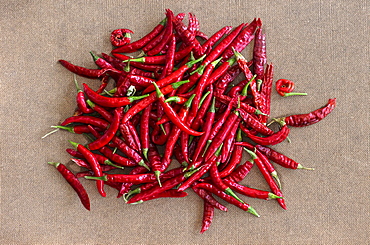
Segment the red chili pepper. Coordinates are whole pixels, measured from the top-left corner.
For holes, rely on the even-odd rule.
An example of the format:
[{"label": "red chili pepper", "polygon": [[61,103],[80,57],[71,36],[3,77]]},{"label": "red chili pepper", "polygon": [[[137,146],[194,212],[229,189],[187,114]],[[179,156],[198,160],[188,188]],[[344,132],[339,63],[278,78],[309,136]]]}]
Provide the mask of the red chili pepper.
[{"label": "red chili pepper", "polygon": [[118,107],[114,112],[114,116],[112,122],[109,127],[107,131],[105,132],[103,136],[93,142],[88,144],[88,148],[91,150],[96,150],[104,146],[110,142],[116,133],[119,127],[120,123],[120,121],[123,109],[122,107]]},{"label": "red chili pepper", "polygon": [[226,207],[219,202],[209,193],[206,190],[199,188],[194,187],[199,183],[195,183],[192,187],[193,191],[205,201],[211,205],[215,208],[219,209],[219,210],[227,212],[228,211],[227,207]]},{"label": "red chili pepper", "polygon": [[112,45],[116,47],[119,47],[127,44],[130,43],[131,39],[131,37],[130,33],[132,33],[134,32],[128,29],[116,29],[111,33],[110,40]]},{"label": "red chili pepper", "polygon": [[112,53],[127,53],[134,52],[138,50],[144,46],[149,42],[162,31],[166,23],[166,18],[165,18],[149,33],[140,39],[127,45],[117,48],[112,50]]},{"label": "red chili pepper", "polygon": [[203,132],[199,132],[195,131],[190,128],[181,120],[173,109],[169,104],[165,102],[164,95],[156,84],[157,83],[153,83],[153,84],[155,87],[158,99],[158,100],[163,107],[165,112],[167,115],[176,126],[182,131],[188,134],[196,136],[199,136],[203,134]]},{"label": "red chili pepper", "polygon": [[248,204],[244,202],[241,202],[229,195],[220,190],[213,185],[208,183],[200,183],[194,186],[197,188],[201,188],[206,190],[216,195],[227,202],[236,206],[241,209],[258,217],[259,217],[259,215],[255,210],[254,208],[253,208]]},{"label": "red chili pepper", "polygon": [[270,192],[256,189],[241,185],[229,179],[224,179],[224,183],[230,187],[230,188],[239,193],[249,197],[262,199],[269,200],[267,199],[272,199],[283,198]]},{"label": "red chili pepper", "polygon": [[253,60],[254,72],[257,76],[256,80],[260,79],[263,80],[264,76],[264,67],[267,61],[266,52],[266,37],[262,32],[262,27],[258,27],[256,31],[255,36],[253,51]]},{"label": "red chili pepper", "polygon": [[[247,127],[249,127],[256,131],[257,132],[263,135],[270,135],[274,134],[274,131],[269,128],[264,124],[260,122],[257,118],[241,109],[238,109],[239,112],[241,117],[245,123]],[[241,123],[241,126],[240,126],[243,131],[248,131]]]},{"label": "red chili pepper", "polygon": [[84,177],[87,179],[98,180],[114,182],[127,183],[139,184],[146,183],[154,182],[156,179],[155,175],[152,173],[146,173],[142,174],[136,174],[132,175],[128,174],[107,174],[103,176],[99,177],[94,177],[88,176]]},{"label": "red chili pepper", "polygon": [[267,64],[266,70],[263,79],[261,91],[261,97],[260,109],[262,113],[267,114],[265,115],[259,115],[260,121],[265,124],[266,123],[268,119],[268,115],[270,114],[271,98],[272,85],[273,81],[274,68],[273,64]]},{"label": "red chili pepper", "polygon": [[68,118],[61,123],[61,126],[65,126],[72,123],[80,123],[89,124],[100,128],[105,129],[109,126],[109,124],[106,120],[99,118],[91,116],[73,116]]},{"label": "red chili pepper", "polygon": [[286,97],[296,95],[307,95],[307,93],[299,93],[293,92],[295,86],[294,82],[286,79],[278,79],[280,80],[276,81],[276,90],[280,96]]},{"label": "red chili pepper", "polygon": [[166,15],[167,19],[166,26],[163,33],[163,37],[158,44],[147,52],[145,53],[149,56],[152,56],[157,54],[161,52],[165,45],[167,44],[171,37],[171,35],[173,31],[173,22],[174,16],[173,12],[169,9],[166,9]]},{"label": "red chili pepper", "polygon": [[166,61],[165,66],[159,78],[160,81],[162,79],[166,76],[170,75],[173,71],[173,70],[175,63],[176,40],[174,34],[173,34],[170,36],[168,49],[166,52]]},{"label": "red chili pepper", "polygon": [[[94,172],[95,175],[99,177],[103,176],[103,173],[100,165],[93,153],[81,144],[75,142],[69,141],[84,157],[88,162],[90,164],[91,168]],[[106,194],[104,190],[104,182],[102,181],[97,181],[97,187],[100,194],[104,197],[106,196]]]},{"label": "red chili pepper", "polygon": [[112,141],[119,150],[125,155],[139,165],[145,167],[146,165],[143,159],[140,155],[139,153],[138,153],[132,148],[126,144],[123,140],[116,136],[114,136],[112,140]]},{"label": "red chili pepper", "polygon": [[286,156],[281,153],[274,150],[268,147],[260,145],[256,145],[255,147],[269,159],[274,162],[286,168],[295,169],[304,169],[313,170],[313,168],[307,168],[302,166],[301,164]]},{"label": "red chili pepper", "polygon": [[54,165],[61,174],[76,192],[79,197],[81,202],[86,209],[90,211],[90,202],[89,197],[85,189],[81,183],[75,175],[69,170],[68,170],[66,166],[61,163],[49,162],[48,161],[49,164]]},{"label": "red chili pepper", "polygon": [[200,233],[202,234],[203,233],[207,230],[208,230],[212,222],[214,215],[214,207],[205,200],[203,201],[204,205],[203,216],[202,221],[202,225]]},{"label": "red chili pepper", "polygon": [[200,57],[202,55],[202,51],[201,46],[199,42],[195,37],[195,33],[191,31],[183,24],[181,20],[177,19],[174,19],[173,24],[174,24],[174,28],[176,31],[176,32],[180,38],[183,42],[185,46],[193,46],[193,50],[196,57]]},{"label": "red chili pepper", "polygon": [[253,160],[251,159],[249,159],[242,164],[235,168],[235,169],[225,178],[230,179],[238,183],[244,179],[250,171],[253,166]]},{"label": "red chili pepper", "polygon": [[336,105],[336,98],[332,99],[329,99],[327,104],[323,107],[306,114],[302,114],[292,115],[284,118],[280,118],[287,124],[285,125],[296,127],[302,127],[311,125],[320,121],[326,117],[327,115],[333,111]]},{"label": "red chili pepper", "polygon": [[87,84],[83,83],[85,93],[90,100],[99,105],[107,107],[117,107],[124,106],[130,104],[134,101],[137,100],[142,99],[149,96],[149,95],[136,96],[126,97],[106,97],[98,94],[90,88],[89,88]]},{"label": "red chili pepper", "polygon": [[222,36],[223,36],[229,33],[232,28],[231,26],[226,26],[222,28],[210,37],[207,41],[202,44],[202,48],[203,54],[207,54],[212,51],[211,50],[212,46],[222,38]]},{"label": "red chili pepper", "polygon": [[240,52],[253,40],[254,36],[253,34],[258,26],[259,26],[263,25],[258,17],[257,19],[255,19],[242,30],[229,45],[222,55],[224,61],[230,58],[233,54],[233,49],[238,52]]},{"label": "red chili pepper", "polygon": [[63,60],[59,60],[59,63],[63,65],[66,69],[72,72],[77,75],[84,77],[91,78],[98,78],[104,76],[105,74],[109,69],[90,69],[83,67],[75,65],[67,61]]},{"label": "red chili pepper", "polygon": [[[269,186],[274,194],[280,197],[283,197],[283,195],[281,191],[266,168],[265,164],[264,164],[258,156],[253,152],[245,148],[245,149],[249,154],[252,158],[254,162],[255,162],[266,181]],[[276,199],[280,205],[283,209],[287,209],[284,199],[280,198],[279,198],[277,199]]]},{"label": "red chili pepper", "polygon": [[279,131],[271,135],[264,137],[260,137],[252,134],[249,130],[245,129],[245,131],[243,131],[251,140],[258,144],[263,145],[274,145],[280,143],[285,140],[288,136],[290,131],[286,124],[283,121],[283,125]]}]

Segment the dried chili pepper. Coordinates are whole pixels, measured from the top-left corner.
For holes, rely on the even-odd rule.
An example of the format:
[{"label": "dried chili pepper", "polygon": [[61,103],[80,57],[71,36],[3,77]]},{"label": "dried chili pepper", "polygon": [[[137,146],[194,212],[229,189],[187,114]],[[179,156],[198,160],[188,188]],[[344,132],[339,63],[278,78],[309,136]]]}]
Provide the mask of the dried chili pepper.
[{"label": "dried chili pepper", "polygon": [[61,163],[52,162],[48,162],[49,164],[54,165],[61,174],[76,192],[79,197],[81,202],[86,209],[90,211],[90,202],[89,197],[85,189],[81,183],[78,179],[66,166]]},{"label": "dried chili pepper", "polygon": [[113,31],[112,32],[110,38],[111,44],[116,47],[119,47],[127,44],[130,43],[131,39],[131,37],[130,33],[132,33],[134,32],[128,29],[117,29]]},{"label": "dried chili pepper", "polygon": [[295,85],[293,81],[285,79],[278,79],[280,80],[276,81],[276,90],[278,93],[280,95],[284,97],[292,96],[297,95],[307,95],[307,93],[301,93],[293,92]]}]

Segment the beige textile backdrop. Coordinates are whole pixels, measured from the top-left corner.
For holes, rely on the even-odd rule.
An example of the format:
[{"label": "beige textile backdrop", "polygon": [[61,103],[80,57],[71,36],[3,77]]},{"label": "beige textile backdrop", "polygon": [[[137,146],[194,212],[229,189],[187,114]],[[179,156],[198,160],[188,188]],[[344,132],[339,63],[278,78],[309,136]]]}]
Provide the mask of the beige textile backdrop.
[{"label": "beige textile backdrop", "polygon": [[[2,1],[1,25],[0,121],[1,185],[1,220],[0,243],[5,244],[369,244],[369,41],[369,16],[368,1],[333,1],[265,1],[234,0],[220,1],[152,1],[148,0],[102,1],[65,0],[61,1]],[[308,97],[281,98],[274,91],[271,116],[276,117],[296,113],[305,113],[324,105],[329,98],[337,98],[337,109],[322,122],[305,128],[291,129],[291,143],[284,142],[274,147],[307,167],[314,167],[316,171],[290,170],[276,167],[281,178],[288,210],[282,210],[276,202],[245,198],[262,216],[257,218],[230,205],[227,213],[216,210],[214,222],[207,232],[199,234],[203,209],[202,201],[191,191],[186,198],[157,200],[139,205],[126,205],[111,188],[106,199],[99,196],[92,182],[82,180],[91,197],[91,212],[84,210],[74,192],[47,161],[61,161],[71,167],[69,156],[64,150],[69,147],[68,139],[80,142],[85,138],[61,131],[42,140],[42,136],[72,113],[75,107],[74,98],[76,92],[71,74],[58,63],[57,59],[64,59],[79,65],[94,68],[89,51],[110,53],[111,47],[109,40],[110,31],[119,28],[128,28],[134,30],[133,41],[148,33],[162,18],[167,7],[176,13],[192,12],[199,18],[202,32],[210,35],[225,25],[236,26],[257,17],[262,19],[267,39],[268,61],[275,65],[275,79],[288,78],[296,81],[296,90],[308,92]],[[242,183],[261,189],[268,188],[256,169]],[[95,82],[78,77],[78,82]]]}]

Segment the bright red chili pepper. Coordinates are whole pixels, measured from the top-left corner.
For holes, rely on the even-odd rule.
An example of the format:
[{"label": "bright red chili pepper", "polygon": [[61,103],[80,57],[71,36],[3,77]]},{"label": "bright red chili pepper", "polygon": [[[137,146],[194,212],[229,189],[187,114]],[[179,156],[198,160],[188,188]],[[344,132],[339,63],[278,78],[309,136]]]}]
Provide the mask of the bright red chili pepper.
[{"label": "bright red chili pepper", "polygon": [[86,116],[82,115],[84,116],[73,116],[66,119],[61,123],[61,126],[65,126],[70,124],[73,123],[80,123],[89,124],[100,128],[105,129],[109,126],[109,124],[106,120],[99,118],[91,116]]},{"label": "bright red chili pepper", "polygon": [[280,96],[286,97],[296,95],[307,95],[307,93],[301,93],[293,92],[295,86],[294,82],[286,79],[278,79],[280,80],[276,81],[276,90]]},{"label": "bright red chili pepper", "polygon": [[76,192],[79,197],[81,202],[86,209],[90,211],[90,202],[89,197],[85,189],[81,183],[75,175],[64,165],[62,163],[48,162],[49,164],[54,165],[61,174]]},{"label": "bright red chili pepper", "polygon": [[218,201],[209,193],[206,190],[199,188],[194,187],[199,183],[196,182],[192,187],[193,191],[200,197],[205,201],[211,205],[215,208],[219,209],[219,210],[227,212],[228,211],[227,207],[223,205]]},{"label": "bright red chili pepper", "polygon": [[[92,152],[82,145],[78,143],[71,141],[69,141],[84,157],[88,162],[90,164],[91,168],[94,172],[95,175],[99,177],[103,176],[103,173],[100,165],[96,158]],[[104,185],[103,181],[97,181],[97,187],[100,194],[104,197],[106,196],[106,194],[104,190]]]},{"label": "bright red chili pepper", "polygon": [[149,33],[140,39],[127,45],[125,45],[123,46],[112,50],[112,53],[127,53],[134,52],[138,50],[144,46],[149,42],[162,31],[166,23],[166,20],[168,19],[165,18]]},{"label": "bright red chili pepper", "polygon": [[131,37],[130,33],[132,33],[134,32],[128,29],[116,29],[111,33],[110,40],[112,45],[116,47],[119,47],[127,44],[130,43],[131,39]]},{"label": "bright red chili pepper", "polygon": [[290,130],[287,125],[283,121],[282,125],[283,125],[280,130],[271,135],[265,137],[261,137],[254,135],[248,130],[243,131],[251,140],[258,144],[263,145],[274,145],[280,143],[286,139],[288,137]]},{"label": "bright red chili pepper", "polygon": [[256,198],[263,199],[267,200],[270,199],[283,198],[270,192],[256,189],[241,185],[233,181],[228,179],[224,179],[224,183],[230,187],[232,189],[237,192],[246,196]]},{"label": "bright red chili pepper", "polygon": [[134,101],[137,100],[142,99],[149,96],[149,95],[136,96],[126,97],[106,97],[98,94],[90,88],[89,88],[87,84],[84,83],[83,86],[84,86],[84,90],[88,98],[95,103],[102,106],[109,107],[117,107],[124,106],[130,104]]},{"label": "bright red chili pepper", "polygon": [[109,71],[109,69],[90,69],[83,67],[75,65],[67,61],[63,60],[59,60],[59,63],[63,65],[66,69],[74,73],[75,74],[80,76],[95,79],[93,78],[98,78],[104,76],[107,71]]}]

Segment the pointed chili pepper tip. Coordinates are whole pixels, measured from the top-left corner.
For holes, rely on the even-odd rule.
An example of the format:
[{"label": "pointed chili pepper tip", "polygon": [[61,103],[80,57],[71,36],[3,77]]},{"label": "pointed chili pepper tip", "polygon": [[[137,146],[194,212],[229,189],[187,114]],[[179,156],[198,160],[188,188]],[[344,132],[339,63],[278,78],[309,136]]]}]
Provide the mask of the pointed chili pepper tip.
[{"label": "pointed chili pepper tip", "polygon": [[260,217],[260,216],[256,211],[255,209],[250,206],[249,207],[247,211],[248,212],[258,217]]}]

